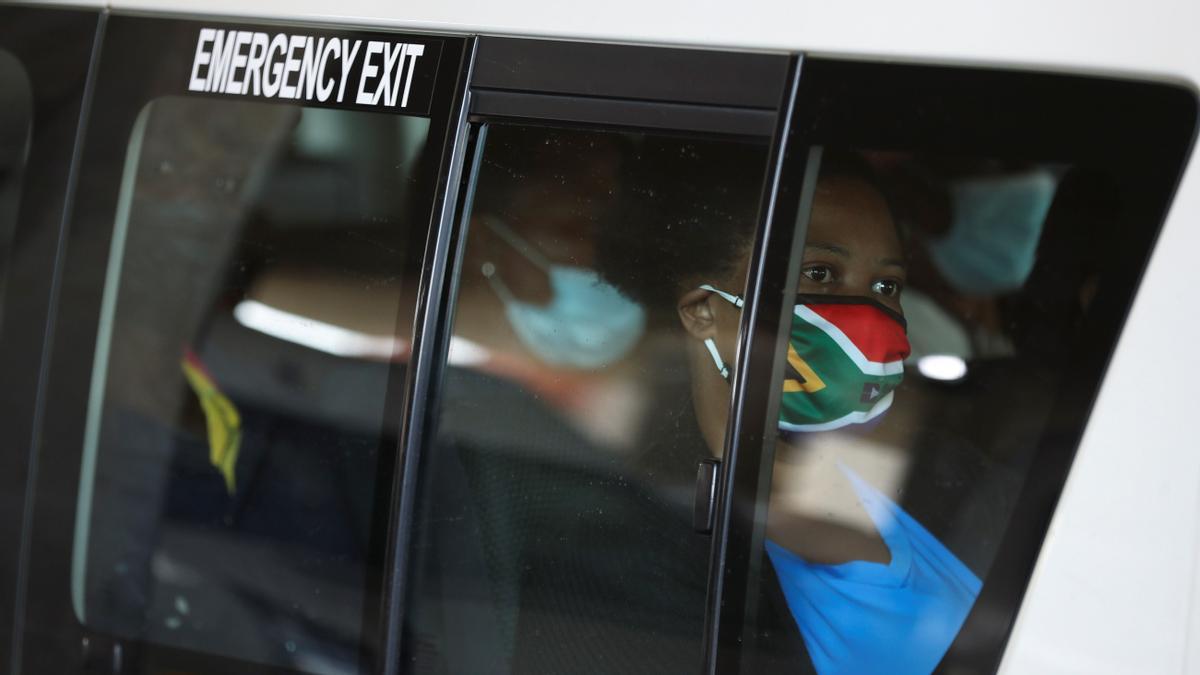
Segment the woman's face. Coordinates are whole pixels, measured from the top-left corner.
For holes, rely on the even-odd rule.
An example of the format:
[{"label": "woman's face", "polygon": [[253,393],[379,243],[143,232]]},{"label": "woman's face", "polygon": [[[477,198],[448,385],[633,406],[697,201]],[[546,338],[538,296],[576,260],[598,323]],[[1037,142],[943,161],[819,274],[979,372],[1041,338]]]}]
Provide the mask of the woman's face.
[{"label": "woman's face", "polygon": [[[799,293],[861,296],[871,298],[901,314],[899,298],[905,281],[905,261],[896,228],[882,194],[869,183],[859,178],[838,176],[820,179],[816,188],[802,264]],[[733,368],[741,311],[712,293],[693,287],[680,298],[678,309],[682,325],[690,336],[687,347],[692,376],[693,398],[702,432],[715,457],[720,455],[730,392],[729,384],[719,373],[704,341],[710,339],[724,362]],[[708,279],[706,283],[735,294],[739,293],[745,281],[749,244],[738,250],[740,263],[722,278]]]},{"label": "woman's face", "polygon": [[862,179],[850,176],[838,176],[818,181],[807,234],[799,288],[800,293],[859,296],[871,298],[902,314],[899,298],[906,279],[906,266],[898,234],[885,200],[877,189]]}]

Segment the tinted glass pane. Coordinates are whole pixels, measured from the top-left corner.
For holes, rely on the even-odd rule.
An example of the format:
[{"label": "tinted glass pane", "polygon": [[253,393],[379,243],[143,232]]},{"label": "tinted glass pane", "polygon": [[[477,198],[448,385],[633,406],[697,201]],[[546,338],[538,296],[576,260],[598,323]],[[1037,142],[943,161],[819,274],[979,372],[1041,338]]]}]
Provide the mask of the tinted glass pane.
[{"label": "tinted glass pane", "polygon": [[[33,102],[29,79],[22,65],[10,52],[0,49],[0,91],[4,92],[5,105],[0,109],[0,299],[6,295],[7,269],[17,223],[17,211],[22,179],[27,161],[32,131]],[[4,307],[0,303],[0,330],[4,324]]]},{"label": "tinted glass pane", "polygon": [[74,553],[73,600],[77,616],[93,631],[311,672],[356,673],[365,605],[378,601],[363,590],[379,571],[368,562],[376,501],[374,487],[380,454],[393,452],[399,421],[384,406],[398,360],[408,352],[395,327],[410,325],[419,255],[409,241],[423,239],[428,216],[412,217],[406,207],[417,192],[413,172],[430,124],[424,119],[242,102],[163,97],[144,108],[130,138],[107,272],[89,404]]},{"label": "tinted glass pane", "polygon": [[777,354],[777,425],[763,456],[771,477],[760,484],[760,502],[767,508],[757,524],[756,563],[746,614],[743,672],[930,672],[941,662],[991,573],[1018,497],[1041,453],[1063,451],[1083,429],[1097,366],[1080,356],[1111,348],[1113,311],[1120,312],[1138,278],[1128,268],[1137,255],[1120,234],[1131,228],[1131,205],[1137,198],[1120,169],[1080,161],[1044,162],[826,147],[820,153],[802,258],[792,261],[798,272],[786,347]]},{"label": "tinted glass pane", "polygon": [[688,375],[698,364],[714,365],[704,340],[713,336],[726,351],[735,339],[738,313],[701,290],[710,267],[739,278],[728,289],[740,293],[767,157],[766,143],[555,128],[493,125],[482,130],[471,193],[449,353],[436,432],[425,450],[415,546],[408,648],[412,672],[695,672],[700,666],[710,538],[693,527],[698,464],[714,455],[695,420],[702,415],[722,425],[729,407],[728,391],[714,393],[696,408]]}]

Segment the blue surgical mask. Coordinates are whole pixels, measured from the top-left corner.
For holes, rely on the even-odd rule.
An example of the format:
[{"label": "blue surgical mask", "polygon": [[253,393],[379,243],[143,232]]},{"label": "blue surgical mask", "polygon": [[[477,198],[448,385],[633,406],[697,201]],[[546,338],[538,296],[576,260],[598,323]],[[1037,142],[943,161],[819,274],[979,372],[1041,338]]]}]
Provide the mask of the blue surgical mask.
[{"label": "blue surgical mask", "polygon": [[1043,168],[1027,172],[962,180],[951,187],[953,221],[949,232],[944,238],[931,242],[929,250],[940,272],[957,291],[973,295],[995,295],[1018,290],[1025,282],[1032,270],[1043,225],[1056,191],[1057,179],[1053,173]]},{"label": "blue surgical mask", "polygon": [[494,264],[485,262],[482,271],[505,306],[506,315],[517,336],[530,352],[550,365],[592,369],[611,365],[627,354],[642,336],[645,328],[645,311],[641,306],[622,295],[616,288],[602,280],[594,270],[552,263],[502,223],[488,218],[484,223],[548,276],[552,295],[550,303],[538,305],[517,299],[504,283]]}]

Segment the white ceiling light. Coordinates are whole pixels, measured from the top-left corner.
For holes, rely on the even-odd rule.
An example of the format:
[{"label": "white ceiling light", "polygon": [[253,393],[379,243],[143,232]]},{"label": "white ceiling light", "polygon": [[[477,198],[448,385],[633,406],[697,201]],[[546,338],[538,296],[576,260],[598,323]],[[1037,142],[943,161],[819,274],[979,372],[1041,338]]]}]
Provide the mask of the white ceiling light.
[{"label": "white ceiling light", "polygon": [[917,369],[926,378],[942,381],[955,381],[963,379],[967,372],[967,364],[960,356],[948,354],[932,354],[921,357],[917,362]]},{"label": "white ceiling light", "polygon": [[[236,320],[246,327],[282,340],[336,356],[377,360],[390,360],[406,358],[409,346],[407,341],[390,336],[368,334],[279,309],[254,300],[244,300],[235,307],[233,313]],[[490,359],[491,353],[482,346],[458,336],[451,336],[448,348],[448,363],[458,366],[476,366]]]}]

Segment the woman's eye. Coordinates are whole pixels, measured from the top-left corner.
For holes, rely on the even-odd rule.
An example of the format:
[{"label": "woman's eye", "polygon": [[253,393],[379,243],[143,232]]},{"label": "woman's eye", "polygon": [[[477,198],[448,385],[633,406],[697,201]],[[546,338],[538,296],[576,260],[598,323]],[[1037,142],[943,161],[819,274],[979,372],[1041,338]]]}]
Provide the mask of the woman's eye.
[{"label": "woman's eye", "polygon": [[808,266],[802,270],[802,274],[810,280],[816,283],[827,283],[833,281],[833,271],[829,266],[821,265]]},{"label": "woman's eye", "polygon": [[882,279],[873,282],[871,287],[873,292],[887,297],[893,297],[898,296],[902,288],[899,281],[892,279]]}]

